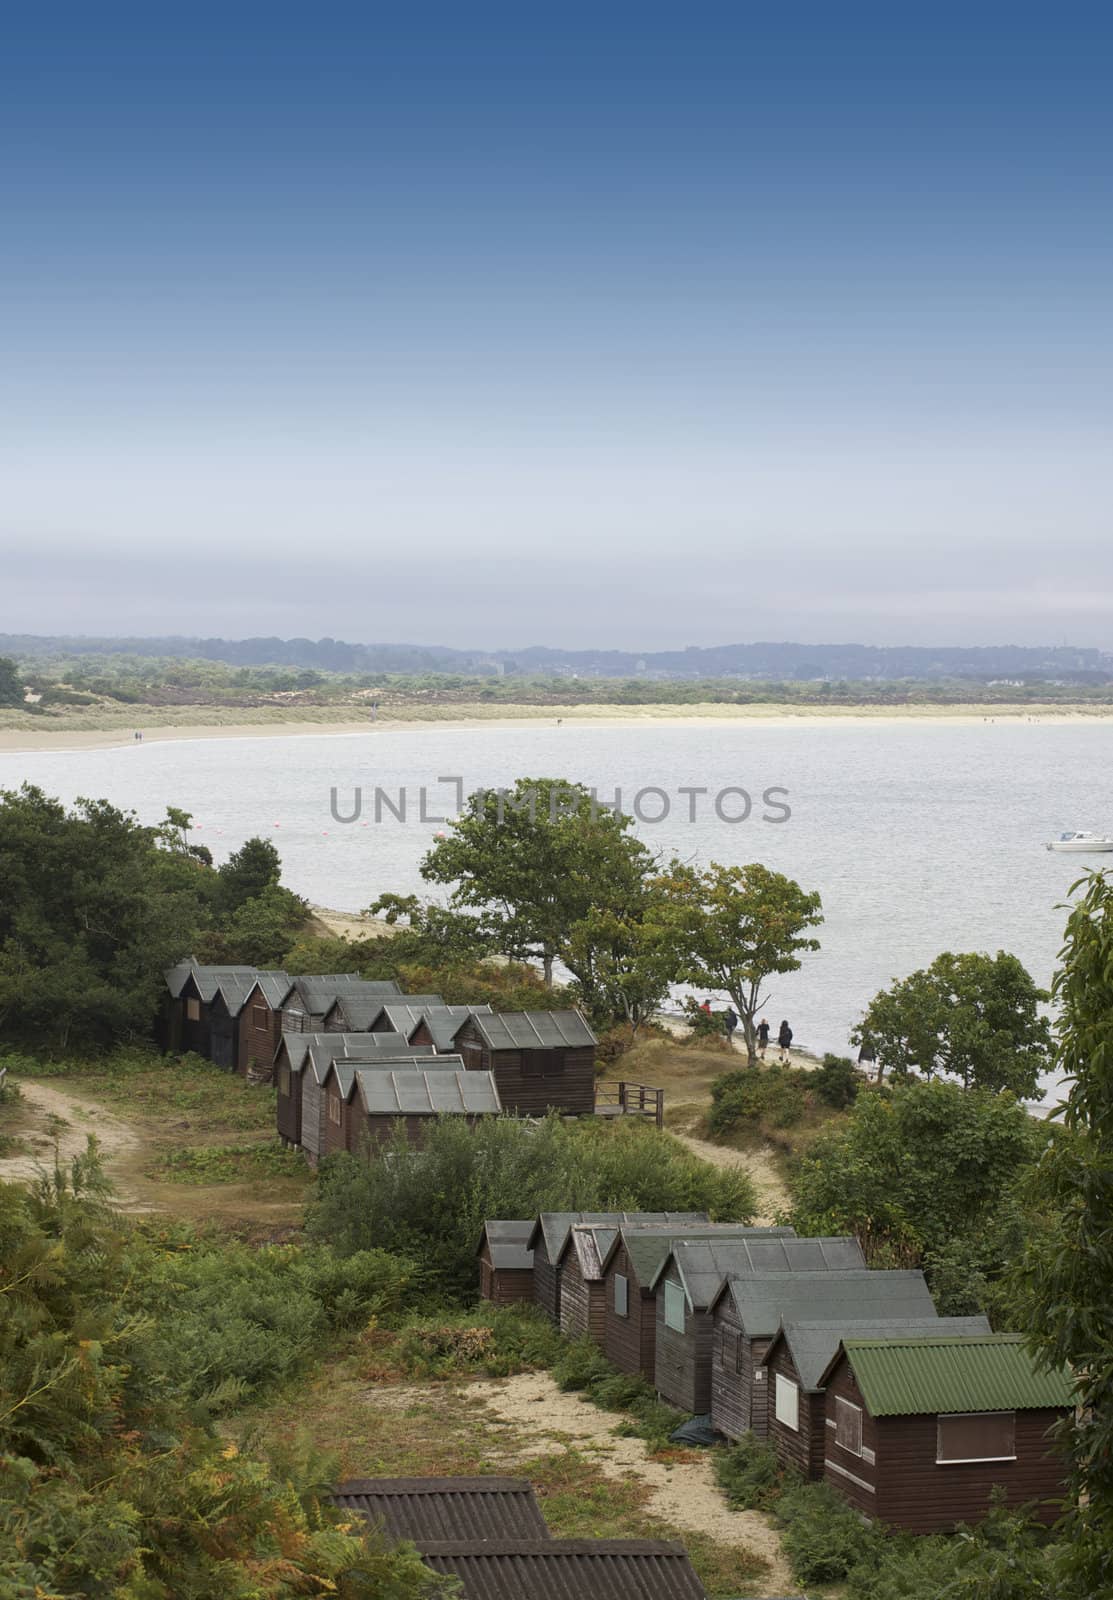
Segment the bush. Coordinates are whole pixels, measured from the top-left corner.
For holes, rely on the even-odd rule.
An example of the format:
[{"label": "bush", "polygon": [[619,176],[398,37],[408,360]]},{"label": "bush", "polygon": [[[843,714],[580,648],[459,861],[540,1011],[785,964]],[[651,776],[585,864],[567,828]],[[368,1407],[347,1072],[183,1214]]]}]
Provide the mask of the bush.
[{"label": "bush", "polygon": [[622,1435],[642,1437],[655,1449],[665,1448],[671,1434],[683,1419],[680,1413],[659,1401],[653,1388],[641,1375],[621,1372],[609,1362],[590,1337],[564,1342],[560,1355],[552,1365],[552,1375],[559,1388],[565,1391],[579,1391],[601,1409],[626,1413],[633,1419],[616,1430]]},{"label": "bush", "polygon": [[812,1086],[819,1097],[825,1104],[840,1110],[848,1108],[856,1099],[862,1079],[851,1059],[828,1053],[823,1056],[821,1068],[811,1075]]},{"label": "bush", "polygon": [[494,1378],[552,1367],[562,1353],[564,1341],[545,1315],[532,1306],[488,1307],[446,1318],[443,1313],[409,1321],[399,1332],[391,1356],[407,1375],[420,1378],[444,1378],[460,1373],[480,1371]]},{"label": "bush", "polygon": [[717,1041],[725,1052],[730,1047],[727,1040],[723,1014],[712,1011],[705,1011],[696,999],[689,997],[684,1000],[682,1006],[685,1022],[689,1030],[688,1037],[681,1042],[687,1043],[698,1042],[703,1045]]},{"label": "bush", "polygon": [[794,1126],[802,1120],[807,1108],[807,1094],[809,1075],[801,1070],[773,1065],[767,1068],[745,1068],[725,1074],[712,1084],[712,1106],[709,1123],[712,1134],[717,1137],[727,1136],[742,1127],[748,1127],[756,1131],[762,1123],[777,1130]]},{"label": "bush", "polygon": [[630,1121],[607,1126],[601,1120],[569,1124],[554,1116],[537,1125],[510,1118],[488,1119],[472,1130],[455,1119],[438,1119],[421,1151],[398,1137],[381,1159],[370,1162],[339,1154],[322,1164],[318,1186],[306,1218],[310,1237],[331,1244],[341,1255],[376,1246],[421,1260],[442,1293],[463,1302],[476,1297],[476,1244],[486,1219],[530,1217],[544,1210],[705,1210],[716,1220],[750,1220],[756,1207],[752,1180],[739,1169],[716,1169],[691,1154],[680,1142],[652,1127]]},{"label": "bush", "polygon": [[784,1492],[777,1504],[777,1516],[783,1525],[782,1544],[795,1579],[801,1585],[836,1583],[846,1580],[855,1567],[869,1559],[885,1536],[878,1531],[864,1526],[857,1513],[825,1483],[801,1484]]},{"label": "bush", "polygon": [[615,1370],[592,1339],[585,1336],[567,1342],[552,1370],[554,1380],[560,1389],[566,1391],[588,1390],[595,1384],[606,1380],[613,1375]]},{"label": "bush", "polygon": [[798,1475],[781,1465],[773,1446],[748,1432],[734,1446],[717,1451],[715,1459],[715,1476],[730,1505],[736,1509],[773,1510],[785,1489],[799,1482]]}]

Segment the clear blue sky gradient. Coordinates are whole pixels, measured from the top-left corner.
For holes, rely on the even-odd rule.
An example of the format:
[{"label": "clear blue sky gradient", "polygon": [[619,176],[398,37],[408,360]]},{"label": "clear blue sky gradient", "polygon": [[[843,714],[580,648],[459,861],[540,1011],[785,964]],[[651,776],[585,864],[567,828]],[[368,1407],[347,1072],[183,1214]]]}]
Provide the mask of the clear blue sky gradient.
[{"label": "clear blue sky gradient", "polygon": [[[10,552],[0,628],[315,634],[515,645],[531,642],[660,645],[767,636],[895,641],[1074,640],[1113,646],[1113,395],[1113,11],[1099,6],[337,6],[106,6],[11,12],[0,45],[0,537]],[[323,563],[348,579],[325,593],[314,580]]]}]

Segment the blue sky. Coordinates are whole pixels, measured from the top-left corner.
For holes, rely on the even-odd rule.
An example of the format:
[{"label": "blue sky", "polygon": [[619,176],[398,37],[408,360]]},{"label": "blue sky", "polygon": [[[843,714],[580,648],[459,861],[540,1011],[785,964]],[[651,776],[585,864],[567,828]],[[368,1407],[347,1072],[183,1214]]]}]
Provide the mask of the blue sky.
[{"label": "blue sky", "polygon": [[1076,641],[1113,647],[1111,380],[1113,373],[1113,19],[1098,6],[504,6],[156,8],[54,5],[7,18],[0,56],[0,537],[7,552],[0,629],[315,635],[515,646],[531,642],[662,646],[764,636],[904,642]]}]

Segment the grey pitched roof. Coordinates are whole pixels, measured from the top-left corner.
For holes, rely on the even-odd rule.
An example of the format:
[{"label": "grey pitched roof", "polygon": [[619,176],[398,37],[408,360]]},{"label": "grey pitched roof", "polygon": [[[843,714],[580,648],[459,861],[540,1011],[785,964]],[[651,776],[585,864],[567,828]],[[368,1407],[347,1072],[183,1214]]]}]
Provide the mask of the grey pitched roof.
[{"label": "grey pitched roof", "polygon": [[455,1044],[457,1034],[465,1021],[471,1016],[477,1014],[491,1014],[492,1009],[488,1004],[474,1006],[468,1005],[443,1006],[423,1008],[423,1019],[431,1034],[435,1047],[439,1050],[451,1050]]},{"label": "grey pitched roof", "polygon": [[404,1066],[397,1070],[354,1065],[355,1090],[367,1115],[395,1116],[454,1114],[498,1114],[502,1107],[492,1073],[480,1071],[426,1070],[416,1066]]},{"label": "grey pitched roof", "polygon": [[576,1224],[571,1228],[561,1259],[565,1264],[574,1253],[583,1281],[600,1281],[603,1275],[603,1259],[617,1235],[617,1229],[612,1226],[593,1224]]},{"label": "grey pitched roof", "polygon": [[224,976],[218,980],[216,992],[220,995],[229,1014],[234,1017],[239,1015],[250,996],[258,988],[267,1004],[273,1009],[280,1008],[293,987],[293,979],[286,973],[279,971],[254,971],[247,975]]},{"label": "grey pitched roof", "polygon": [[202,965],[191,959],[187,962],[179,963],[166,974],[166,981],[174,998],[179,998],[187,980],[192,976],[202,1002],[211,1003],[221,981],[236,980],[253,982],[258,973],[256,968],[244,965]]},{"label": "grey pitched roof", "polygon": [[191,957],[177,963],[166,971],[165,980],[167,988],[174,999],[178,999],[185,982],[189,976],[195,964],[194,959]]},{"label": "grey pitched roof", "polygon": [[642,1540],[551,1540],[436,1542],[418,1541],[418,1549],[427,1565],[442,1573],[454,1574],[462,1580],[464,1600],[706,1600],[705,1591],[680,1543]]},{"label": "grey pitched roof", "polygon": [[658,1271],[676,1243],[683,1239],[712,1238],[726,1239],[760,1237],[779,1238],[796,1238],[795,1229],[790,1226],[764,1227],[723,1222],[717,1223],[704,1222],[698,1225],[673,1228],[632,1226],[619,1229],[603,1261],[604,1271],[609,1267],[613,1256],[621,1244],[625,1244],[631,1267],[640,1285],[646,1290],[650,1287]]},{"label": "grey pitched roof", "polygon": [[456,1541],[524,1539],[535,1540],[548,1539],[549,1531],[529,1481],[522,1479],[492,1477],[461,1478],[403,1478],[355,1479],[337,1484],[330,1498],[338,1507],[360,1513],[379,1524],[393,1539]]},{"label": "grey pitched roof", "polygon": [[354,1054],[349,1057],[326,1057],[323,1053],[320,1060],[314,1063],[313,1070],[320,1083],[324,1084],[331,1075],[335,1076],[343,1099],[351,1099],[358,1070],[399,1071],[415,1068],[452,1072],[465,1071],[462,1058],[453,1056],[438,1057],[430,1050],[420,1053],[409,1053],[404,1049],[378,1053]]},{"label": "grey pitched roof", "polygon": [[300,975],[294,979],[294,986],[309,1015],[325,1015],[339,995],[387,998],[400,993],[399,986],[391,980],[365,980],[357,973],[346,974]]},{"label": "grey pitched roof", "polygon": [[727,1277],[719,1294],[730,1295],[747,1337],[774,1337],[781,1323],[809,1320],[860,1323],[874,1317],[890,1320],[931,1320],[936,1310],[921,1271],[872,1271],[864,1269],[760,1274]]},{"label": "grey pitched roof", "polygon": [[[886,1319],[873,1313],[866,1306],[860,1314],[832,1321],[804,1321],[784,1323],[773,1344],[783,1343],[788,1349],[803,1388],[809,1391],[819,1390],[821,1378],[833,1359],[843,1338],[855,1335],[872,1338],[896,1337],[902,1339],[933,1338],[989,1334],[991,1329],[987,1318],[981,1315],[965,1317],[932,1317],[901,1319]],[[770,1360],[773,1350],[772,1345],[765,1358]]]},{"label": "grey pitched roof", "polygon": [[[680,1240],[675,1243],[669,1259],[674,1260],[691,1305],[696,1309],[707,1307],[715,1297],[724,1278],[735,1275],[783,1272],[825,1272],[864,1268],[866,1263],[858,1242],[848,1235],[807,1239],[776,1237],[756,1237],[718,1241],[707,1239]],[[667,1264],[663,1261],[652,1281],[655,1286]]]},{"label": "grey pitched roof", "polygon": [[420,1022],[426,1009],[443,1004],[440,996],[434,995],[401,996],[388,1000],[342,995],[338,998],[351,1025],[370,1028],[385,1019],[392,1030],[408,1036]]},{"label": "grey pitched roof", "polygon": [[566,1245],[570,1228],[577,1223],[599,1223],[615,1227],[639,1225],[644,1228],[656,1225],[671,1225],[679,1231],[690,1224],[707,1224],[707,1212],[613,1212],[549,1212],[540,1214],[534,1223],[530,1238],[530,1246],[535,1249],[543,1242],[548,1260],[555,1262]]},{"label": "grey pitched roof", "polygon": [[291,1068],[295,1072],[303,1070],[307,1063],[314,1069],[320,1082],[333,1059],[358,1058],[369,1060],[386,1053],[396,1057],[407,1056],[430,1058],[434,1053],[431,1046],[411,1046],[401,1034],[389,1032],[375,1034],[359,1033],[320,1032],[304,1033],[283,1030],[281,1043]]},{"label": "grey pitched roof", "polygon": [[572,1009],[549,1011],[535,1011],[475,1014],[475,1026],[490,1049],[534,1049],[594,1047],[598,1040],[581,1014]]},{"label": "grey pitched roof", "polygon": [[512,1220],[491,1219],[486,1222],[476,1252],[486,1243],[493,1267],[503,1269],[530,1270],[533,1265],[533,1252],[527,1243],[534,1223],[530,1219]]}]

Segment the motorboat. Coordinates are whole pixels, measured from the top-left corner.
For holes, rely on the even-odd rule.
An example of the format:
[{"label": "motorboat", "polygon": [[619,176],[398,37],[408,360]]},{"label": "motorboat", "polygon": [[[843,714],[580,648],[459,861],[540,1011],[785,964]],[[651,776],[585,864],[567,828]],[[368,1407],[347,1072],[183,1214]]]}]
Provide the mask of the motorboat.
[{"label": "motorboat", "polygon": [[1080,831],[1063,832],[1057,839],[1050,841],[1047,845],[1047,850],[1066,852],[1106,852],[1113,851],[1113,837]]}]

